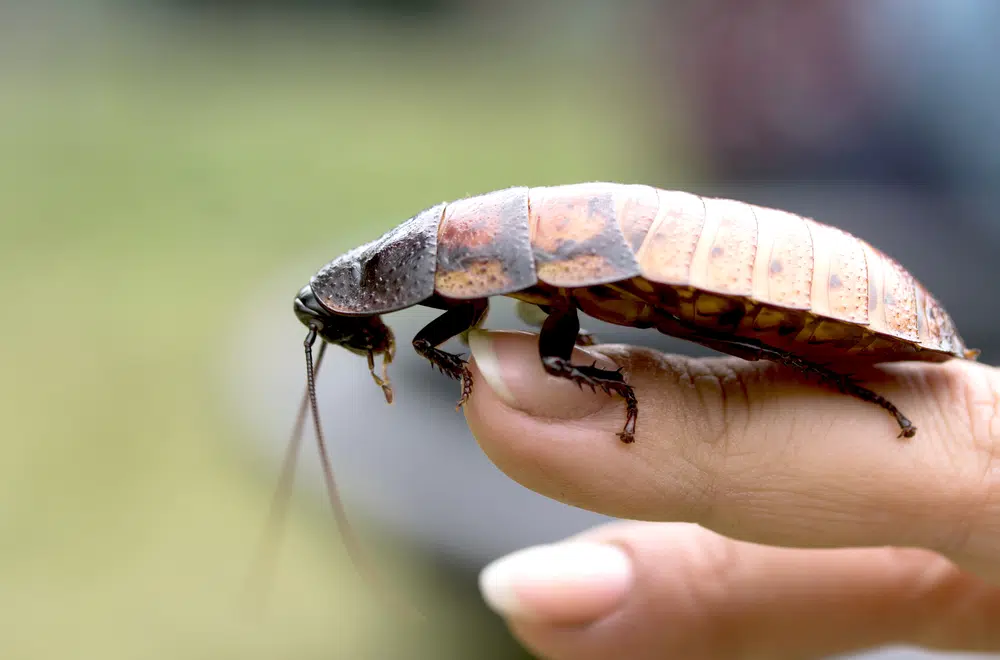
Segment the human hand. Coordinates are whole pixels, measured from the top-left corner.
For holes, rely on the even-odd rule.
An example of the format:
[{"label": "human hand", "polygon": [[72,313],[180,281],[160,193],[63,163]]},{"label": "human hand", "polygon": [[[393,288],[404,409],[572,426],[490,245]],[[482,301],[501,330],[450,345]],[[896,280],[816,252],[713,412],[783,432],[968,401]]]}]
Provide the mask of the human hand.
[{"label": "human hand", "polygon": [[897,439],[897,423],[880,408],[839,393],[777,365],[727,358],[698,360],[664,355],[642,348],[604,345],[578,350],[573,362],[623,369],[640,402],[635,444],[625,446],[616,437],[625,417],[622,399],[578,387],[544,373],[533,334],[475,332],[470,336],[475,386],[466,407],[467,419],[483,450],[500,469],[528,488],[574,506],[632,521],[595,528],[558,544],[525,550],[493,563],[480,577],[485,598],[529,649],[549,660],[676,658],[817,658],[894,642],[957,650],[1000,650],[1000,369],[957,361],[941,365],[899,364],[866,374],[865,381],[907,413],[919,430],[913,439]]}]

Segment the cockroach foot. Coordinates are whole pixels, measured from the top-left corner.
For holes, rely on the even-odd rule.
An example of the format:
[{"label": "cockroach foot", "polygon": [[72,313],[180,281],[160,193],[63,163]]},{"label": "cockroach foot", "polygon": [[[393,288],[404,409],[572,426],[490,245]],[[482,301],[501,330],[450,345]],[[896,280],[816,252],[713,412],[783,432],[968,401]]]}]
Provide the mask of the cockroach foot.
[{"label": "cockroach foot", "polygon": [[637,400],[632,387],[625,382],[620,368],[616,370],[609,370],[598,368],[595,361],[591,366],[574,365],[562,358],[553,356],[542,357],[543,365],[547,373],[554,376],[564,378],[576,383],[580,387],[587,385],[594,391],[599,388],[609,395],[617,394],[623,397],[626,403],[626,422],[622,431],[618,433],[619,439],[626,444],[634,442],[634,435],[638,412]]}]

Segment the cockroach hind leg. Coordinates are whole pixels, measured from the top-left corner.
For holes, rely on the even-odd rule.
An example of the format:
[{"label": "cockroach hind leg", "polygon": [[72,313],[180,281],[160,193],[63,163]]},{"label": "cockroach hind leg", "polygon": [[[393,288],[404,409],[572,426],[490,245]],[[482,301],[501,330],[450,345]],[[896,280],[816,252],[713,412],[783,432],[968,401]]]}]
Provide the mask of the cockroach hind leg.
[{"label": "cockroach hind leg", "polygon": [[853,376],[834,371],[828,365],[808,361],[790,352],[742,339],[714,335],[709,337],[700,337],[698,341],[709,347],[746,359],[767,359],[793,369],[806,375],[817,375],[821,382],[833,387],[843,393],[879,406],[891,414],[897,422],[901,430],[899,437],[911,438],[915,436],[917,428],[901,412],[896,406],[884,397],[861,385],[861,381]]}]

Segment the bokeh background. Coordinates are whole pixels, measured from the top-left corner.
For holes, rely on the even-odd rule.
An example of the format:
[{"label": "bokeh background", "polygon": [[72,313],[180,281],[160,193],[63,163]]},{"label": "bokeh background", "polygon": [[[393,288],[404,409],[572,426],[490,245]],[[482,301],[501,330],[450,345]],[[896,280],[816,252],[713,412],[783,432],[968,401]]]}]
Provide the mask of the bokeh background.
[{"label": "bokeh background", "polygon": [[[387,409],[360,362],[332,353],[319,387],[344,491],[371,558],[405,597],[431,616],[418,626],[388,608],[351,567],[332,525],[311,452],[295,495],[263,614],[244,588],[302,385],[301,329],[291,312],[291,297],[324,262],[439,201],[510,186],[614,179],[727,196],[799,212],[852,231],[899,259],[941,299],[986,362],[1000,362],[998,191],[1000,168],[1000,4],[987,0],[715,0],[623,3],[454,0],[0,0],[0,446],[0,654],[1,658],[527,658],[477,599],[475,574],[488,559],[528,543],[557,539],[601,520],[526,492],[499,474],[480,453],[453,405],[456,386],[422,365],[403,345],[394,375],[399,402]],[[700,351],[676,341],[593,324],[605,340],[637,342],[692,354]],[[430,314],[415,309],[390,318],[401,338],[412,334]],[[491,316],[490,327],[522,327],[502,303]]]}]

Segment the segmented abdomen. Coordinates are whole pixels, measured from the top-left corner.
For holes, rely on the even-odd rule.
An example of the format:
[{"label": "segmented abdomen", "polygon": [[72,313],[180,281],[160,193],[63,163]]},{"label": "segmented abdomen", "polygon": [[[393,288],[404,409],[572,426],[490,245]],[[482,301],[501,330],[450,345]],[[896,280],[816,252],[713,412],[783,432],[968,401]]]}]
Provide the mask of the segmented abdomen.
[{"label": "segmented abdomen", "polygon": [[[950,319],[933,297],[898,263],[861,240],[835,228],[783,211],[640,185],[589,183],[554,187],[509,189],[452,203],[444,210],[438,237],[435,291],[447,297],[470,298],[516,293],[540,284],[567,289],[591,289],[591,294],[582,292],[584,311],[615,322],[656,325],[656,308],[667,308],[688,321],[727,327],[735,334],[773,333],[788,342],[839,343],[838,350],[862,353],[897,350],[900,338],[912,346],[961,356],[965,348]],[[615,287],[633,303],[598,294],[599,284]]]}]

